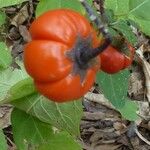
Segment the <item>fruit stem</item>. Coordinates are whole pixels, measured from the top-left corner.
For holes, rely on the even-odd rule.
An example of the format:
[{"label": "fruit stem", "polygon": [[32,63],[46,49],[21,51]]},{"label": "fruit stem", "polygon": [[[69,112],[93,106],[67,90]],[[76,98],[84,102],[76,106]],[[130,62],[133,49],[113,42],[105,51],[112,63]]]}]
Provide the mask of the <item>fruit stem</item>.
[{"label": "fruit stem", "polygon": [[103,44],[96,48],[90,49],[87,51],[86,50],[84,51],[83,52],[80,56],[80,62],[82,62],[82,64],[85,64],[89,62],[89,61],[97,56],[105,50],[106,50],[108,46],[109,46],[111,42],[110,38],[106,39],[105,40],[103,43]]}]

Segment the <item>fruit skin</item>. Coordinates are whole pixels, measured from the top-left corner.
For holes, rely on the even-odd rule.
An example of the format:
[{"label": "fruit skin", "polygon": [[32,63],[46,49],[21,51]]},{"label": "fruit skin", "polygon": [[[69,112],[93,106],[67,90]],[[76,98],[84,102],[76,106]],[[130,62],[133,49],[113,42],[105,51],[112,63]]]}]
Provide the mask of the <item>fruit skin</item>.
[{"label": "fruit skin", "polygon": [[35,20],[31,25],[29,31],[33,40],[25,46],[24,53],[24,64],[27,72],[34,80],[35,85],[37,89],[41,94],[45,96],[51,100],[58,102],[62,102],[74,100],[79,98],[83,96],[92,86],[95,80],[96,73],[99,67],[99,63],[94,65],[86,70],[86,72],[83,83],[81,82],[80,75],[73,75],[72,72],[74,62],[69,59],[65,54],[73,48],[78,36],[85,38],[91,35],[92,39],[92,47],[94,48],[98,46],[100,40],[96,36],[96,32],[95,32],[86,18],[74,11],[67,9],[59,9],[55,10],[52,10],[45,13]]},{"label": "fruit skin", "polygon": [[133,60],[133,58],[135,50],[130,44],[128,44],[128,48],[130,53],[129,56],[127,56],[124,54],[120,52],[115,48],[111,45],[104,51],[99,55],[101,60],[101,70],[109,74],[113,74],[119,72],[119,71],[124,69],[130,66]]}]

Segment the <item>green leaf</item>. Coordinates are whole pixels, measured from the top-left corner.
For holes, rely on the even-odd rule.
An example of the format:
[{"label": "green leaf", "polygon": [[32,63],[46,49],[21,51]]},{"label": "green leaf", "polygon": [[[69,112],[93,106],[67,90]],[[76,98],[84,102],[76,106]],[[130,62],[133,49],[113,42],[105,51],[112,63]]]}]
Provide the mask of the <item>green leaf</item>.
[{"label": "green leaf", "polygon": [[37,150],[68,150],[66,149],[73,150],[82,150],[81,146],[74,140],[72,136],[71,136],[66,132],[60,132],[62,133],[55,134],[52,138],[49,143],[44,144],[38,147],[40,148]]},{"label": "green leaf", "polygon": [[[10,97],[11,97],[9,90],[16,84],[20,81],[27,78],[28,76],[23,67],[23,65],[21,69],[17,69],[13,70],[12,68],[9,68],[1,72],[0,73],[0,101],[1,105],[3,103],[9,102],[11,101]],[[11,92],[12,94],[12,89]]]},{"label": "green leaf", "polygon": [[120,71],[119,73],[111,75],[112,74],[107,74],[103,72],[98,73],[97,76],[97,81],[100,86],[102,89],[106,98],[117,108],[119,109],[123,107],[125,105],[125,101],[127,96],[128,83],[129,71],[127,70],[123,70],[125,71]]},{"label": "green leaf", "polygon": [[117,18],[127,18],[127,16],[129,12],[129,0],[105,0],[105,6],[108,10],[109,9],[113,10],[114,14],[116,17]]},{"label": "green leaf", "polygon": [[149,12],[150,6],[150,0],[130,0],[129,7],[130,7],[129,16],[130,14],[135,16],[137,19],[141,19],[147,21],[145,20],[150,21],[150,16],[148,12]]},{"label": "green leaf", "polygon": [[62,149],[66,150],[66,147],[70,149],[68,150],[81,150],[80,146],[79,145],[71,135],[70,135],[66,132],[57,132],[53,130],[51,125],[46,123],[42,122],[36,118],[16,108],[12,111],[11,119],[13,132],[13,136],[18,149],[21,150],[33,149],[38,150],[64,150]]},{"label": "green leaf", "polygon": [[131,101],[132,100],[127,100],[126,99],[125,104],[122,108],[118,109],[124,118],[129,120],[132,121],[136,121],[138,118],[136,111],[138,110],[138,108],[137,104]]},{"label": "green leaf", "polygon": [[0,0],[0,8],[6,7],[19,4],[24,2],[28,0]]},{"label": "green leaf", "polygon": [[139,27],[139,26],[134,20],[128,19],[127,22],[128,22],[130,26],[135,27],[137,30]]},{"label": "green leaf", "polygon": [[125,118],[131,121],[135,121],[138,118],[136,112],[138,107],[137,104],[136,104],[130,100],[129,101],[127,96],[128,82],[129,72],[128,70],[124,70],[119,73],[112,75],[107,74],[102,72],[98,73],[97,77],[97,81],[102,89],[106,98],[111,102],[122,115]]},{"label": "green leaf", "polygon": [[112,37],[118,37],[119,35],[117,31],[111,27],[109,25],[108,30]]},{"label": "green leaf", "polygon": [[105,9],[105,14],[106,20],[108,24],[115,22],[114,13],[111,9]]},{"label": "green leaf", "polygon": [[130,14],[129,18],[130,16],[130,19],[137,23],[139,27],[139,29],[147,35],[150,36],[150,21],[145,20],[136,18],[135,16],[131,16]]},{"label": "green leaf", "polygon": [[3,150],[7,150],[8,149],[7,144],[4,133],[3,132],[1,128],[0,133],[0,149]]},{"label": "green leaf", "polygon": [[32,78],[28,77],[28,78],[22,80],[18,82],[13,86],[11,87],[7,94],[8,96],[9,94],[9,98],[7,99],[15,100],[19,99],[32,94],[36,92]]},{"label": "green leaf", "polygon": [[0,11],[0,25],[1,27],[4,23],[5,25],[6,15],[5,13]]},{"label": "green leaf", "polygon": [[1,42],[0,43],[0,69],[5,69],[12,63],[12,59],[11,54],[7,47],[5,43]]},{"label": "green leaf", "polygon": [[49,100],[42,96],[37,94],[33,94],[33,95],[28,96],[16,101],[13,101],[12,104],[18,108],[25,111],[30,114],[36,117],[42,121],[53,125],[54,126],[60,129],[68,131],[71,134],[75,135],[79,135],[80,133],[79,129],[81,118],[83,113],[82,108],[82,104],[80,100],[78,101],[69,102],[65,103],[56,103]]},{"label": "green leaf", "polygon": [[36,17],[37,17],[47,11],[50,10],[62,8],[67,8],[72,9],[79,12],[84,13],[85,11],[81,4],[78,0],[56,0],[58,1],[54,0],[48,0],[50,1],[46,0],[41,0],[37,6],[36,11]]},{"label": "green leaf", "polygon": [[[149,29],[150,23],[150,16],[148,12],[149,12],[150,6],[150,0],[128,0],[122,1],[124,0],[106,0],[105,2],[105,6],[108,10],[109,9],[113,10],[116,20],[117,21],[123,18],[123,19],[128,20],[132,20],[138,25],[134,26],[136,27],[138,26],[141,31],[145,33],[145,34],[150,36],[150,27]],[[124,33],[126,31],[125,29]]]},{"label": "green leaf", "polygon": [[22,111],[15,108],[12,112],[11,117],[12,126],[13,132],[13,136],[18,149],[21,150],[27,150],[32,145],[37,146],[43,143],[44,143],[48,142],[49,138],[50,138],[52,133],[53,133],[52,128],[50,125],[42,122],[36,118],[30,115],[29,115]]},{"label": "green leaf", "polygon": [[128,22],[126,20],[122,20],[122,19],[116,22],[116,23],[112,25],[112,29],[113,28],[117,30],[124,35],[124,36],[131,44],[135,45],[136,41],[137,43],[137,38],[131,29],[129,25],[128,27]]}]

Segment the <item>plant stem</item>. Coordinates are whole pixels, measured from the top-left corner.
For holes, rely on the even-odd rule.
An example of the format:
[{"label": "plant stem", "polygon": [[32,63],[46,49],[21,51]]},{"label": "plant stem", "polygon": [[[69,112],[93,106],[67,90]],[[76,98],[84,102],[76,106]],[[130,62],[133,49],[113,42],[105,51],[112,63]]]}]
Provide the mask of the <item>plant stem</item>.
[{"label": "plant stem", "polygon": [[104,41],[103,44],[98,47],[94,49],[91,49],[87,51],[83,51],[81,55],[80,56],[81,61],[85,63],[86,63],[91,59],[97,56],[102,52],[109,46],[112,41],[112,39],[108,32],[107,27],[104,25],[103,24],[100,18],[101,17],[98,17],[96,16],[94,11],[87,2],[86,0],[80,0],[81,3],[85,9],[91,21],[94,22],[94,23],[97,27],[100,32],[103,36],[104,37]]}]

